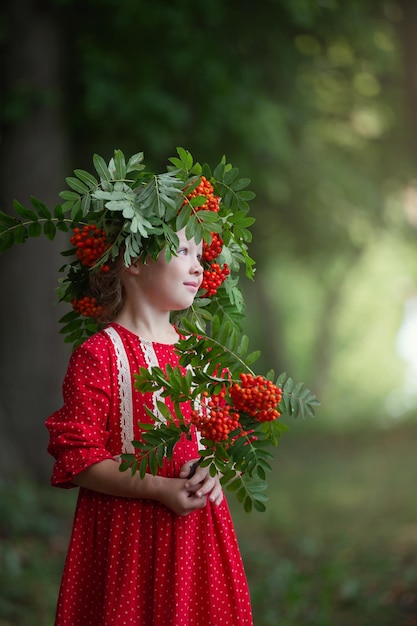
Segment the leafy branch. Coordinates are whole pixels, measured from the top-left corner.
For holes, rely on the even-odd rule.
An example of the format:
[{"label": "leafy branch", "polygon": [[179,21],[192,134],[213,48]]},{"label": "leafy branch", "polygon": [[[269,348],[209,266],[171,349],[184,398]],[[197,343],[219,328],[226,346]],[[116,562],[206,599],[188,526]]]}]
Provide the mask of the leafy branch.
[{"label": "leafy branch", "polygon": [[[157,403],[159,415],[145,409],[155,424],[142,424],[142,438],[133,444],[139,453],[132,455],[123,455],[122,470],[139,471],[142,478],[148,470],[155,475],[166,457],[171,458],[175,445],[183,435],[188,436],[192,427],[190,422],[185,420],[181,408],[184,402],[190,402],[193,407],[201,407],[205,397],[223,393],[225,405],[234,405],[229,391],[237,380],[238,373],[244,369],[253,373],[249,365],[257,356],[256,352],[248,354],[248,340],[246,336],[223,337],[222,331],[217,339],[211,337],[192,335],[177,342],[176,349],[180,357],[178,367],[168,365],[165,370],[158,367],[149,368],[141,367],[135,377],[135,388],[142,393],[157,393],[160,398],[170,398],[173,404],[172,412],[161,399]],[[211,475],[220,474],[222,486],[234,493],[246,512],[253,510],[265,511],[267,473],[271,471],[272,453],[266,448],[277,446],[281,436],[288,428],[282,419],[287,416],[313,416],[319,403],[316,397],[301,383],[296,384],[283,373],[276,380],[282,385],[282,395],[278,406],[281,418],[263,422],[257,421],[243,410],[239,410],[239,426],[231,431],[224,442],[203,437],[201,441],[205,447],[199,451],[201,467],[207,467]],[[269,372],[267,379],[272,380],[274,372]]]},{"label": "leafy branch", "polygon": [[17,243],[23,243],[29,238],[35,238],[44,235],[50,240],[54,240],[57,230],[67,232],[72,225],[72,220],[64,216],[61,205],[56,205],[53,215],[49,210],[45,204],[32,196],[30,200],[33,209],[28,208],[24,206],[15,199],[13,203],[13,208],[18,217],[14,217],[4,212],[0,211],[0,252],[4,252]]}]

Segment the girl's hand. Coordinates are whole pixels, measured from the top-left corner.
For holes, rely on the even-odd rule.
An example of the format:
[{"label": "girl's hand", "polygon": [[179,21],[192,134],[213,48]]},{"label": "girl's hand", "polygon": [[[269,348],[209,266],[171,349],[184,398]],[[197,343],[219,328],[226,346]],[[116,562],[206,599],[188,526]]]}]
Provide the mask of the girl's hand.
[{"label": "girl's hand", "polygon": [[213,478],[209,476],[208,470],[199,466],[191,479],[187,478],[193,461],[186,463],[181,469],[179,478],[156,476],[146,473],[142,480],[138,472],[132,477],[129,472],[119,472],[119,458],[115,457],[111,459],[106,459],[90,466],[75,476],[73,482],[81,487],[112,496],[157,500],[179,516],[185,516],[198,509],[204,508],[207,504],[207,499],[216,504],[220,504],[223,494],[218,477]]},{"label": "girl's hand", "polygon": [[207,496],[210,502],[211,502],[217,506],[223,501],[223,491],[220,482],[219,474],[213,477],[209,473],[209,469],[206,467],[202,468],[199,464],[197,467],[192,477],[188,478],[191,470],[194,464],[199,459],[194,459],[184,464],[180,471],[179,476],[181,478],[186,478],[185,488],[191,494],[198,498]]},{"label": "girl's hand", "polygon": [[207,498],[205,494],[198,495],[185,487],[187,480],[183,478],[174,478],[148,474],[141,478],[138,471],[133,477],[129,472],[119,472],[119,459],[115,457],[111,459],[106,459],[92,465],[81,472],[74,478],[74,483],[81,487],[111,496],[157,500],[179,516],[184,516],[198,509],[204,508],[207,504]]},{"label": "girl's hand", "polygon": [[182,478],[174,478],[156,477],[159,483],[157,491],[153,497],[179,516],[185,516],[198,509],[204,508],[207,504],[207,497],[205,494],[199,495],[185,487],[186,481]]}]

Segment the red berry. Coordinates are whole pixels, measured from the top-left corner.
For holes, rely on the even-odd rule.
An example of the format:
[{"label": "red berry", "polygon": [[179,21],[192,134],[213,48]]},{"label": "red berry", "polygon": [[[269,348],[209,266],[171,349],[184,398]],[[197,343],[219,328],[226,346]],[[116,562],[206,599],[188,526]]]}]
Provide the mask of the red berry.
[{"label": "red berry", "polygon": [[244,412],[258,421],[272,421],[278,418],[280,414],[277,408],[282,398],[282,390],[276,386],[273,382],[268,380],[261,376],[254,377],[250,374],[240,374],[241,384],[235,383],[231,386],[229,393],[236,410]]},{"label": "red berry", "polygon": [[[239,427],[239,413],[232,411],[232,407],[224,403],[224,392],[212,396],[206,405],[206,412],[202,414],[196,411],[191,411],[191,421],[200,432],[203,437],[212,441],[225,441],[229,438],[229,434]],[[208,394],[203,394],[206,398]]]},{"label": "red berry", "polygon": [[[106,233],[104,230],[100,230],[94,223],[89,225],[84,225],[81,231],[78,227],[74,229],[74,233],[70,239],[70,242],[76,247],[76,256],[83,266],[90,267],[94,266],[103,255],[109,246],[106,240]],[[108,266],[102,266],[102,271],[108,271]]]},{"label": "red berry", "polygon": [[78,300],[74,298],[71,302],[73,309],[77,312],[86,317],[91,317],[96,318],[102,313],[103,309],[102,305],[98,305],[95,298],[87,296],[85,296]]}]

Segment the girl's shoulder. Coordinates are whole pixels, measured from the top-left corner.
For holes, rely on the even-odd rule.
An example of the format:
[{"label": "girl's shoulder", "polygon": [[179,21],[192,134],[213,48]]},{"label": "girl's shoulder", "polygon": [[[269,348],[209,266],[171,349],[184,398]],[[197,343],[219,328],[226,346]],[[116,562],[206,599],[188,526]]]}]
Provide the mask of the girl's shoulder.
[{"label": "girl's shoulder", "polygon": [[71,358],[72,361],[82,359],[89,358],[87,359],[102,361],[103,363],[109,361],[112,357],[113,353],[112,342],[110,337],[104,328],[88,338],[73,351]]},{"label": "girl's shoulder", "polygon": [[117,371],[117,360],[110,339],[107,335],[104,330],[100,330],[74,349],[70,357],[65,377],[65,384],[78,388],[81,381],[89,381],[88,384],[91,385],[93,381],[101,381],[101,385],[105,387],[109,378]]}]

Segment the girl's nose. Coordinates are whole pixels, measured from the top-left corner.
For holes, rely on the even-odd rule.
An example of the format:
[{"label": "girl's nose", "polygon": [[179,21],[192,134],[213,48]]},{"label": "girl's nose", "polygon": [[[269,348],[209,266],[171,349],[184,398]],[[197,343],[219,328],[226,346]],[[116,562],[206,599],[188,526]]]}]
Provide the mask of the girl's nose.
[{"label": "girl's nose", "polygon": [[194,274],[201,275],[203,272],[203,268],[201,262],[202,261],[198,258],[197,257],[194,261],[193,267],[192,270]]}]

